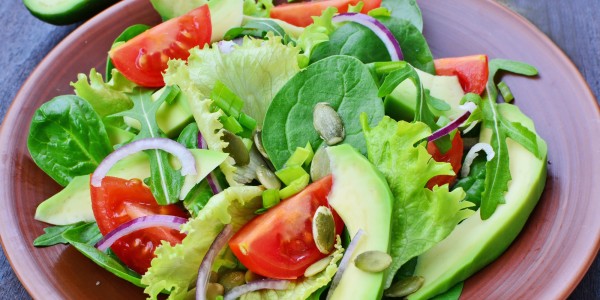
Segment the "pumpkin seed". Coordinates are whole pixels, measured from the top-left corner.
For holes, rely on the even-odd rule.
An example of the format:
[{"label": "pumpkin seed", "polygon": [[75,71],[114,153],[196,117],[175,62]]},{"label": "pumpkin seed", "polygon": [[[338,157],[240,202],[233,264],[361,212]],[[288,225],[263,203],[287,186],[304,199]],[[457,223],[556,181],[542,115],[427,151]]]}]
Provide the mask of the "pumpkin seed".
[{"label": "pumpkin seed", "polygon": [[245,272],[237,271],[231,271],[233,272],[228,272],[220,276],[219,280],[218,282],[223,286],[225,291],[227,292],[234,288],[235,287],[245,284]]},{"label": "pumpkin seed", "polygon": [[329,208],[324,206],[320,206],[316,211],[313,217],[312,228],[313,237],[316,245],[319,251],[324,254],[329,254],[335,243],[335,224],[332,212]]},{"label": "pumpkin seed", "polygon": [[331,174],[330,161],[325,147],[320,147],[315,153],[311,164],[310,171],[311,178],[313,182],[317,181],[322,178],[327,176],[327,175]]},{"label": "pumpkin seed", "polygon": [[218,282],[219,276],[219,274],[217,272],[213,271],[212,270],[209,278],[209,282],[211,283],[215,283]]},{"label": "pumpkin seed", "polygon": [[383,271],[389,267],[392,261],[391,256],[385,252],[379,251],[367,251],[360,254],[355,258],[354,262],[357,268],[367,272],[374,273],[378,273]]},{"label": "pumpkin seed", "polygon": [[326,143],[329,146],[335,145],[343,141],[345,134],[344,126],[342,120],[337,112],[326,102],[321,102],[316,104],[313,110],[313,126],[317,132]]},{"label": "pumpkin seed", "polygon": [[223,149],[223,152],[227,153],[236,161],[236,165],[243,166],[247,165],[250,161],[250,155],[248,149],[242,139],[242,138],[230,132],[231,131],[224,130],[221,139],[229,145]]},{"label": "pumpkin seed", "polygon": [[260,166],[256,171],[256,175],[258,180],[265,188],[270,189],[278,190],[281,188],[281,184],[276,175],[269,169],[263,166]]},{"label": "pumpkin seed", "polygon": [[206,299],[213,300],[218,298],[219,296],[223,296],[224,292],[225,292],[224,288],[221,284],[215,283],[208,283],[206,293]]},{"label": "pumpkin seed", "polygon": [[264,279],[264,277],[249,270],[247,270],[245,274],[245,279],[246,283],[250,283],[250,282],[259,280]]},{"label": "pumpkin seed", "polygon": [[425,280],[423,276],[413,276],[406,278],[402,279],[393,285],[385,291],[385,296],[390,297],[405,297],[419,290],[422,286]]},{"label": "pumpkin seed", "polygon": [[308,267],[305,271],[304,276],[306,277],[310,277],[315,275],[321,272],[327,268],[333,258],[332,256],[328,256],[314,263]]},{"label": "pumpkin seed", "polygon": [[262,130],[259,128],[258,128],[254,131],[253,140],[254,140],[254,144],[262,156],[266,159],[268,159],[268,156],[265,149],[264,148],[262,142]]}]

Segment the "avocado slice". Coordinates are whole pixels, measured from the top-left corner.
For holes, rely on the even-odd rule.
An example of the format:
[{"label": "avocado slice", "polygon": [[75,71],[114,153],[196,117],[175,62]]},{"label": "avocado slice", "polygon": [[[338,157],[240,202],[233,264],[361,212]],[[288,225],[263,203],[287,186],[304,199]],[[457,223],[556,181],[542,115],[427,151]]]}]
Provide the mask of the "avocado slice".
[{"label": "avocado slice", "polygon": [[[444,240],[419,257],[414,274],[425,278],[425,282],[421,289],[407,298],[410,299],[428,299],[449,289],[458,283],[464,280],[500,256],[509,246],[521,231],[542,193],[546,180],[547,154],[547,147],[542,138],[538,136],[538,146],[542,155],[543,159],[539,159],[519,144],[507,138],[512,180],[509,184],[509,188],[506,194],[506,203],[499,205],[495,213],[488,220],[482,221],[478,212],[458,225],[452,233]],[[497,109],[503,116],[512,121],[521,123],[529,129],[535,132],[533,122],[520,111],[518,107],[508,104],[500,104]],[[492,133],[489,129],[483,128],[479,137],[483,141],[489,141]]]},{"label": "avocado slice", "polygon": [[73,23],[84,20],[94,15],[118,1],[119,0],[64,0],[60,1],[54,0],[23,0],[24,4],[31,14],[43,21],[56,25],[64,25]]},{"label": "avocado slice", "polygon": [[383,286],[383,273],[368,273],[357,268],[353,262],[355,257],[366,251],[373,250],[388,252],[390,237],[391,214],[393,195],[384,177],[369,161],[350,145],[345,144],[338,146],[327,148],[333,179],[333,186],[328,198],[329,203],[342,219],[351,237],[355,236],[359,229],[363,230],[364,234],[354,251],[352,259],[344,273],[338,286],[333,293],[331,299],[377,299],[381,298]]},{"label": "avocado slice", "polygon": [[164,21],[183,15],[196,8],[208,3],[210,11],[212,23],[212,29],[211,42],[221,41],[226,33],[230,28],[238,27],[242,24],[243,16],[243,0],[212,0],[208,2],[204,0],[151,0],[152,5],[161,16]]},{"label": "avocado slice", "polygon": [[[87,222],[91,222],[95,221],[92,209],[90,193],[90,175],[77,176],[61,191],[40,204],[36,210],[35,219],[44,222],[55,225],[67,225],[82,221]],[[226,159],[228,155],[222,152],[200,149],[192,149],[191,151],[196,160],[197,174],[193,176],[186,176],[180,199],[183,199],[191,189],[203,179]],[[121,178],[131,179],[135,178],[144,179],[150,176],[150,166],[148,156],[144,153],[136,153],[120,161],[112,167],[107,176],[113,176]],[[175,166],[180,162],[173,162]]]},{"label": "avocado slice", "polygon": [[[430,90],[431,96],[443,100],[452,106],[449,111],[440,112],[431,107],[430,108],[436,115],[443,115],[452,119],[463,112],[458,107],[464,95],[463,90],[456,76],[436,76],[416,69],[422,84],[424,88]],[[413,121],[414,117],[414,112],[416,105],[416,88],[411,80],[405,80],[386,98],[384,103],[385,107],[385,114],[397,120]]]}]

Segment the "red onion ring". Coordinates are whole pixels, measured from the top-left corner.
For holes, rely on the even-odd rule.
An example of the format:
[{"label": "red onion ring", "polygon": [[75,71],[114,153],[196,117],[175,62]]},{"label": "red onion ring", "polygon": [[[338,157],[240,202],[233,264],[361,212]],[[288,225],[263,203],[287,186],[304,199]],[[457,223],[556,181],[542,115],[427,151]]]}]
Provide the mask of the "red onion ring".
[{"label": "red onion ring", "polygon": [[224,295],[224,300],[234,300],[247,293],[259,290],[267,289],[278,290],[283,290],[287,288],[291,281],[286,280],[266,279],[251,282],[234,288]]},{"label": "red onion ring", "polygon": [[233,236],[233,228],[231,224],[227,224],[217,236],[211,245],[209,249],[205,255],[199,268],[197,280],[196,285],[196,300],[206,300],[206,292],[208,284],[213,263],[216,257],[223,247],[225,247],[230,238]]},{"label": "red onion ring", "polygon": [[332,20],[335,23],[343,22],[348,21],[360,24],[370,29],[383,42],[385,46],[388,51],[392,61],[399,61],[403,59],[403,54],[400,46],[398,42],[394,36],[388,28],[376,19],[368,15],[359,13],[343,13],[333,17]]},{"label": "red onion ring", "polygon": [[347,268],[350,262],[356,247],[358,244],[361,238],[364,233],[364,229],[359,229],[355,235],[352,239],[345,252],[341,260],[337,271],[333,279],[328,293],[326,299],[330,299],[335,289],[339,284],[343,276],[343,274]]},{"label": "red onion ring", "polygon": [[493,159],[495,155],[494,151],[490,144],[484,143],[478,143],[473,145],[470,149],[465,157],[462,167],[461,171],[461,175],[463,178],[468,176],[470,172],[470,168],[473,161],[477,156],[479,151],[483,150],[486,154],[486,160],[489,161]]},{"label": "red onion ring", "polygon": [[195,159],[192,153],[182,145],[174,141],[167,138],[144,138],[125,145],[116,150],[107,156],[99,165],[91,176],[91,184],[96,187],[100,187],[103,179],[111,168],[115,164],[120,160],[130,155],[146,150],[162,150],[168,152],[178,158],[182,164],[181,171],[181,175],[193,175],[197,172],[195,164]]},{"label": "red onion ring", "polygon": [[436,140],[448,134],[459,127],[468,119],[472,112],[476,107],[474,103],[469,102],[464,105],[460,107],[467,110],[461,115],[457,118],[443,127],[439,129],[433,133],[428,137],[428,141],[431,142]]},{"label": "red onion ring", "polygon": [[99,251],[105,251],[120,238],[139,230],[155,227],[166,227],[171,229],[180,230],[181,225],[187,222],[189,220],[181,217],[166,215],[152,215],[136,218],[121,224],[102,238],[95,246]]},{"label": "red onion ring", "polygon": [[207,142],[206,141],[203,137],[201,133],[202,132],[198,132],[198,147],[199,149],[203,149],[207,150],[208,148]]}]

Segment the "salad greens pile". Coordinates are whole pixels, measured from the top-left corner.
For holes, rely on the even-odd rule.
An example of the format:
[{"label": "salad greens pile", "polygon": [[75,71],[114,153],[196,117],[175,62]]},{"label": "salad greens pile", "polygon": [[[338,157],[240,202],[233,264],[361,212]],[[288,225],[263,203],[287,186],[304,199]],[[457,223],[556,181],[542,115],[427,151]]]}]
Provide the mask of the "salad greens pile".
[{"label": "salad greens pile", "polygon": [[[356,289],[372,289],[378,298],[399,294],[398,285],[420,282],[416,289],[405,292],[402,297],[458,299],[463,280],[501,254],[524,225],[506,226],[512,219],[526,220],[539,196],[545,180],[546,147],[528,119],[513,104],[497,104],[499,93],[495,80],[501,70],[527,76],[537,76],[537,69],[522,62],[484,58],[484,93],[463,92],[457,76],[439,76],[439,67],[422,33],[423,19],[415,0],[382,0],[381,6],[367,13],[388,31],[402,49],[403,61],[392,61],[385,41],[371,29],[354,22],[336,22],[337,8],[327,8],[305,29],[269,17],[273,4],[267,0],[211,0],[211,15],[223,15],[223,9],[243,9],[244,17],[238,21],[212,20],[212,41],[225,40],[190,49],[188,59],[170,59],[163,73],[164,88],[147,88],[124,76],[109,57],[105,78],[94,69],[73,81],[74,95],[59,96],[42,105],[33,116],[27,144],[33,161],[65,190],[40,204],[35,218],[55,226],[46,228],[33,245],[41,247],[68,243],[106,270],[144,289],[152,300],[167,292],[169,299],[185,299],[194,296],[200,265],[226,225],[231,224],[234,232],[242,235],[253,228],[262,214],[276,214],[279,202],[293,201],[281,192],[306,195],[308,189],[326,182],[309,176],[314,165],[329,171],[326,149],[343,146],[328,145],[316,124],[327,121],[315,119],[314,108],[324,102],[343,124],[340,143],[366,158],[391,198],[391,214],[390,235],[384,240],[391,263],[386,267],[378,286],[363,286],[356,281]],[[103,224],[115,222],[111,216],[98,216],[97,209],[103,188],[90,186],[90,176],[109,154],[126,149],[131,142],[162,138],[175,140],[194,156],[197,173],[183,176],[180,161],[167,151],[152,148],[129,156],[112,167],[109,176],[140,180],[150,189],[158,207],[174,207],[190,217],[180,228],[186,237],[176,243],[163,240],[160,245],[150,245],[154,255],[144,272],[134,271],[115,250],[101,251],[94,247],[104,239]],[[343,278],[346,266],[340,263],[345,255],[354,256],[350,233],[339,234],[330,252],[316,254],[329,259],[316,274],[280,276],[290,281],[285,289],[248,290],[241,299],[324,299],[338,270]],[[247,244],[237,250],[232,245],[221,250],[211,268],[215,274],[254,273],[255,266],[245,265],[237,251],[248,252]],[[176,18],[208,2],[204,1],[150,1],[165,20]],[[523,177],[512,174],[514,160],[532,155],[531,192],[510,182]],[[457,229],[464,230],[473,219],[493,228],[508,227],[507,231],[482,237],[452,235]],[[145,25],[133,25],[115,40],[115,48],[152,31]],[[433,265],[428,251],[448,252],[449,268]],[[456,253],[442,245],[467,244],[473,237],[481,239],[469,252]],[[114,212],[133,218],[155,213],[146,207]],[[273,228],[273,233],[253,232],[248,236],[270,235],[283,241],[288,229]],[[314,223],[305,252],[317,251]],[[489,159],[467,151],[475,144],[483,144]],[[361,13],[363,2],[347,7],[348,14]],[[453,181],[462,165],[472,170]],[[500,250],[488,255],[484,251],[490,246]],[[356,188],[369,181],[355,178]],[[502,96],[508,98],[507,86],[501,85]],[[293,251],[280,246],[269,252]],[[284,211],[281,218],[302,212]],[[377,199],[349,199],[350,203]],[[428,183],[445,178],[428,189]],[[453,155],[458,161],[439,158]],[[439,138],[431,139],[439,131],[445,132]],[[366,242],[356,249],[370,249]],[[454,125],[455,120],[464,117],[464,122]],[[211,281],[212,287],[226,285]],[[339,174],[333,173],[333,187]],[[363,222],[381,222],[373,218]]]}]

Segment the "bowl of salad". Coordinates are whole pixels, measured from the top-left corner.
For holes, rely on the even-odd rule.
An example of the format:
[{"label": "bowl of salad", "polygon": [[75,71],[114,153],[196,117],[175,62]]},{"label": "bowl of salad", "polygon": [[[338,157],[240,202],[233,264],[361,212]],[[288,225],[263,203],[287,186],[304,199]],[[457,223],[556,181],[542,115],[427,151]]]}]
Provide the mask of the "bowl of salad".
[{"label": "bowl of salad", "polygon": [[[598,175],[579,173],[589,167],[592,153],[578,151],[571,146],[586,140],[597,145],[597,124],[576,122],[578,116],[594,114],[593,97],[577,71],[560,50],[530,24],[495,3],[466,1],[456,4],[403,1],[328,1],[271,7],[267,2],[224,0],[177,2],[153,0],[121,2],[83,25],[54,49],[24,85],[3,125],[2,139],[16,146],[5,150],[3,189],[8,209],[2,212],[1,234],[6,253],[19,277],[34,298],[136,298],[204,299],[431,298],[565,298],[579,281],[598,250],[598,205],[590,201],[598,190],[593,184]],[[592,101],[564,107],[561,100],[574,94]],[[14,129],[28,128],[27,135]]]}]

